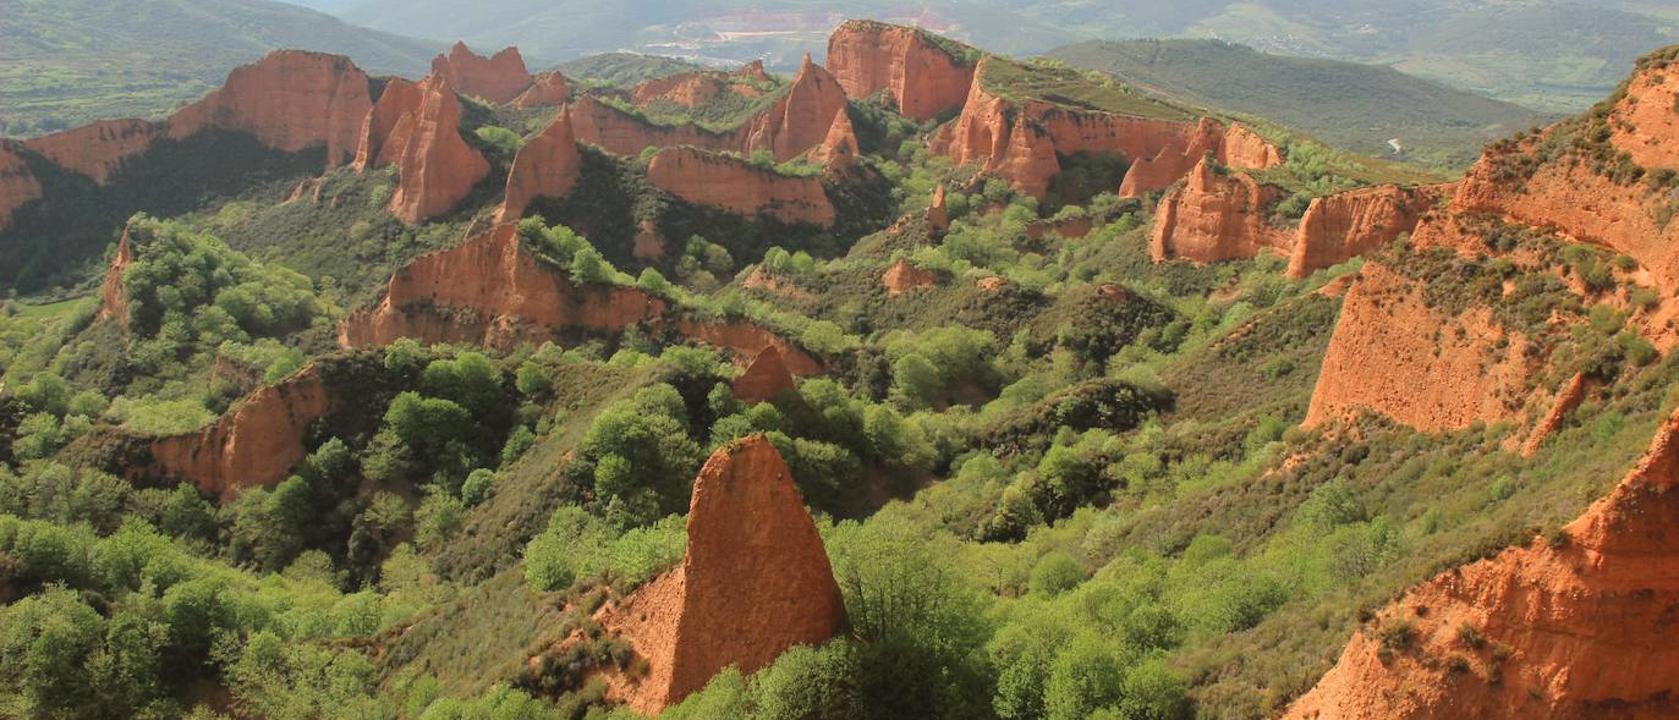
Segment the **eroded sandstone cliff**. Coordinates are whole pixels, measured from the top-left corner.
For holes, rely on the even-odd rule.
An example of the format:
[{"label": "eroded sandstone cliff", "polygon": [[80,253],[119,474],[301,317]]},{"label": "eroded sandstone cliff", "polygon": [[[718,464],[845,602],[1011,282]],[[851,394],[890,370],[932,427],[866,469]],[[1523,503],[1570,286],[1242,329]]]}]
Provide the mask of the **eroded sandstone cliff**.
[{"label": "eroded sandstone cliff", "polygon": [[10,225],[14,211],[41,198],[42,189],[38,180],[30,169],[19,146],[8,140],[0,140],[0,230],[4,230]]},{"label": "eroded sandstone cliff", "polygon": [[1620,484],[1557,534],[1447,572],[1407,593],[1352,638],[1335,667],[1287,712],[1290,718],[1411,720],[1486,717],[1667,719],[1679,714],[1679,627],[1673,620],[1679,597],[1679,418],[1678,413],[1660,427],[1645,458]]},{"label": "eroded sandstone cliff", "polygon": [[465,43],[457,42],[447,55],[440,55],[432,62],[432,75],[445,78],[458,92],[500,104],[512,103],[532,86],[533,80],[518,49],[510,46],[488,58],[475,54]]},{"label": "eroded sandstone cliff", "polygon": [[582,161],[568,113],[562,111],[544,131],[521,147],[513,162],[506,185],[504,202],[498,213],[498,221],[515,221],[520,219],[531,201],[539,197],[562,198],[569,194],[581,175]]},{"label": "eroded sandstone cliff", "polygon": [[1424,214],[1450,193],[1452,185],[1440,185],[1406,188],[1390,184],[1313,199],[1301,220],[1290,249],[1289,276],[1297,279],[1384,246],[1402,234],[1413,231]]},{"label": "eroded sandstone cliff", "polygon": [[[417,86],[418,105],[400,115],[377,152],[368,147],[356,151],[356,156],[373,158],[373,167],[384,161],[398,166],[398,183],[388,206],[392,213],[406,224],[417,224],[449,211],[469,195],[474,187],[489,174],[491,167],[482,154],[466,142],[460,131],[462,104],[449,82],[440,76],[431,76]],[[368,116],[366,137],[370,140],[377,136],[372,130],[375,116]],[[393,100],[393,104],[411,99],[405,95]]]},{"label": "eroded sandstone cliff", "polygon": [[165,128],[160,124],[142,120],[125,119],[121,120],[103,120],[81,127],[28,140],[23,145],[59,166],[86,176],[101,185],[105,185],[122,166],[125,160],[148,150],[157,139],[165,135]]},{"label": "eroded sandstone cliff", "polygon": [[188,480],[202,491],[229,499],[243,488],[272,486],[281,482],[308,452],[304,442],[309,425],[327,414],[332,400],[312,365],[279,383],[261,388],[243,400],[214,424],[196,433],[155,439],[149,444],[155,472]]},{"label": "eroded sandstone cliff", "polygon": [[819,535],[784,460],[764,436],[753,436],[718,449],[695,479],[687,521],[688,544],[682,564],[639,589],[617,606],[606,606],[597,615],[603,626],[627,639],[646,664],[645,675],[609,678],[610,693],[640,712],[654,714],[703,687],[719,671],[731,665],[749,674],[766,666],[789,647],[821,643],[839,633],[846,623],[845,606]]},{"label": "eroded sandstone cliff", "polygon": [[830,37],[826,65],[849,97],[863,99],[884,91],[891,98],[901,114],[917,120],[928,120],[961,107],[968,95],[976,69],[968,57],[955,55],[945,45],[956,45],[946,40],[934,40],[920,29],[855,19],[842,24]]},{"label": "eroded sandstone cliff", "polygon": [[776,347],[770,345],[756,355],[745,370],[730,384],[735,397],[744,403],[751,404],[772,401],[782,393],[796,391],[796,386],[794,378]]},{"label": "eroded sandstone cliff", "polygon": [[649,162],[648,178],[653,185],[688,202],[719,208],[749,218],[765,214],[785,223],[803,223],[826,227],[835,221],[835,209],[825,193],[821,179],[816,177],[783,175],[773,170],[759,167],[735,157],[708,153],[689,146],[660,150]]},{"label": "eroded sandstone cliff", "polygon": [[1205,157],[1189,172],[1184,184],[1164,196],[1157,210],[1150,254],[1157,261],[1178,258],[1204,263],[1256,256],[1263,249],[1281,250],[1287,246],[1287,233],[1269,223],[1268,209],[1280,196],[1280,191],[1258,182],[1246,173],[1235,172],[1214,163],[1210,157]]},{"label": "eroded sandstone cliff", "polygon": [[324,145],[330,167],[354,158],[363,122],[372,106],[368,77],[346,57],[305,51],[284,50],[271,53],[258,62],[235,69],[221,88],[170,117],[166,124],[170,138],[184,138],[210,127],[249,133],[270,148],[293,153]]}]

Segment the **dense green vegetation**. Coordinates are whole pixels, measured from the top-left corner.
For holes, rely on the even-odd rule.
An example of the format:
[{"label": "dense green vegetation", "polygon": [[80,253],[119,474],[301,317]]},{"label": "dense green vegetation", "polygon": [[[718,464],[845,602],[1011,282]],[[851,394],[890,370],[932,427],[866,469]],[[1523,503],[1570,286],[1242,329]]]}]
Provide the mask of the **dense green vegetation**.
[{"label": "dense green vegetation", "polygon": [[46,2],[30,1],[7,3],[7,41],[0,54],[0,136],[27,136],[72,128],[100,118],[162,116],[218,87],[230,70],[279,48],[309,49],[348,55],[369,72],[410,74],[423,71],[438,48],[431,43],[357,28],[320,13],[259,0],[137,0],[119,5],[86,0]]},{"label": "dense green vegetation", "polygon": [[683,73],[704,70],[705,66],[670,57],[632,53],[608,52],[574,59],[560,65],[558,69],[569,78],[627,89],[647,80]]}]

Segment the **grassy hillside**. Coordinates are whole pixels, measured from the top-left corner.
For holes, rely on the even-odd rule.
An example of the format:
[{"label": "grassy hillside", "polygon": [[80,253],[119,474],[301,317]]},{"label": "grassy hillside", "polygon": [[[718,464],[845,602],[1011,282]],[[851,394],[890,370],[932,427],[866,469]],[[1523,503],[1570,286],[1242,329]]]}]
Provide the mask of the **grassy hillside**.
[{"label": "grassy hillside", "polygon": [[1414,158],[1436,165],[1460,166],[1469,162],[1486,142],[1546,120],[1542,113],[1401,73],[1390,68],[1330,60],[1284,56],[1260,52],[1249,47],[1212,40],[1133,40],[1116,42],[1087,42],[1056,49],[1046,55],[1079,67],[1109,72],[1126,81],[1187,102],[1262,117],[1307,132],[1331,144],[1361,153],[1389,154],[1389,138],[1400,138]]},{"label": "grassy hillside", "polygon": [[1147,37],[1215,38],[1249,45],[1268,52],[1380,64],[1529,106],[1558,111],[1582,109],[1608,92],[1638,55],[1675,40],[1674,10],[1654,0],[1602,3],[1549,0],[1497,3],[1438,0],[1333,2],[1329,0],[1191,0],[1169,3],[1147,0],[1086,3],[930,0],[911,7],[875,0],[817,3],[806,0],[700,0],[678,3],[661,0],[638,0],[611,6],[568,0],[488,0],[464,15],[452,0],[354,0],[340,15],[353,22],[418,37],[461,37],[483,46],[516,43],[533,55],[563,58],[624,49],[697,58],[741,60],[765,54],[772,66],[791,67],[805,50],[822,56],[828,32],[840,17],[867,17],[928,27],[995,52],[1030,54],[1081,41]]},{"label": "grassy hillside", "polygon": [[706,69],[706,66],[675,58],[624,52],[614,52],[587,56],[561,64],[558,69],[568,77],[597,82],[612,86],[628,88],[647,80],[681,73]]},{"label": "grassy hillside", "polygon": [[229,70],[277,48],[299,48],[347,54],[369,72],[419,74],[437,51],[436,44],[362,29],[320,13],[266,0],[133,0],[117,3],[88,0],[7,0],[0,17],[0,135],[23,136],[76,126],[101,117],[160,116],[218,86]]}]

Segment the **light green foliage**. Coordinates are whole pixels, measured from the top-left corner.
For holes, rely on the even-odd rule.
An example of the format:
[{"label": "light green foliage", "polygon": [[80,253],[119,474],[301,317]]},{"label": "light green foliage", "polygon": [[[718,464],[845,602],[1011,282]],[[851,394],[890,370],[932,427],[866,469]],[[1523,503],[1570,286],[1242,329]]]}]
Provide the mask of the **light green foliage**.
[{"label": "light green foliage", "polygon": [[315,296],[313,284],[307,277],[279,266],[258,264],[230,249],[217,238],[193,232],[176,223],[139,218],[130,225],[136,256],[123,275],[129,298],[130,326],[139,337],[172,344],[200,340],[213,347],[225,340],[241,341],[305,327],[323,311]]},{"label": "light green foliage", "polygon": [[492,155],[503,162],[510,162],[523,144],[523,137],[509,129],[497,126],[483,126],[476,129],[474,133],[479,140],[492,151]]},{"label": "light green foliage", "polygon": [[630,524],[650,521],[660,515],[685,509],[690,481],[703,459],[703,448],[691,437],[687,410],[681,396],[673,386],[660,384],[643,389],[633,397],[608,407],[594,419],[581,445],[581,455],[596,464],[595,489],[599,500],[609,507],[616,502],[618,518]]},{"label": "light green foliage", "polygon": [[578,581],[602,581],[627,592],[680,561],[686,546],[685,524],[679,516],[669,516],[650,525],[620,532],[580,508],[565,505],[554,512],[545,531],[530,542],[525,551],[525,577],[531,588],[540,591],[565,590]]},{"label": "light green foliage", "polygon": [[1075,587],[1084,580],[1084,574],[1076,559],[1064,552],[1054,552],[1041,559],[1033,569],[1030,584],[1033,594],[1052,597]]}]

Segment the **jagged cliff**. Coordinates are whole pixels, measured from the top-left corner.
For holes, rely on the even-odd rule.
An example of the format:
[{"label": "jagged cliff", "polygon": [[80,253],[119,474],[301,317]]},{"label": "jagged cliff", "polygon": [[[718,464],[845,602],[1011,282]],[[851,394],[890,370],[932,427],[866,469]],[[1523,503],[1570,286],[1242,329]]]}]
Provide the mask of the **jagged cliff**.
[{"label": "jagged cliff", "polygon": [[504,202],[498,212],[498,221],[515,221],[520,219],[531,201],[539,197],[562,198],[570,193],[581,174],[582,161],[568,113],[562,111],[544,131],[520,148],[511,167],[506,185]]},{"label": "jagged cliff", "polygon": [[736,398],[747,404],[754,404],[773,400],[782,393],[796,391],[795,380],[777,348],[770,345],[756,355],[745,370],[731,382],[731,389]]},{"label": "jagged cliff", "polygon": [[38,180],[30,169],[21,151],[20,146],[8,140],[0,140],[0,230],[6,229],[10,224],[13,213],[18,209],[42,197],[42,189]]},{"label": "jagged cliff", "polygon": [[748,97],[756,97],[761,93],[756,83],[766,83],[773,80],[764,69],[762,61],[758,59],[731,73],[708,71],[682,73],[643,81],[629,92],[633,104],[643,106],[662,101],[690,108],[700,107],[729,92]]},{"label": "jagged cliff", "polygon": [[1440,185],[1406,188],[1390,184],[1313,199],[1301,220],[1290,249],[1289,277],[1302,278],[1317,270],[1335,265],[1378,248],[1415,229],[1422,217],[1450,192],[1453,185]]},{"label": "jagged cliff", "polygon": [[432,76],[445,78],[458,92],[500,104],[512,103],[532,86],[533,80],[518,49],[511,46],[488,58],[475,54],[465,43],[457,42],[447,55],[439,55],[432,63]]},{"label": "jagged cliff", "polygon": [[608,677],[609,694],[640,712],[654,714],[703,687],[719,670],[732,665],[749,674],[766,666],[789,647],[820,643],[840,633],[846,622],[845,606],[819,535],[784,460],[764,436],[753,436],[720,448],[705,464],[694,483],[687,521],[688,546],[682,563],[617,604],[604,607],[596,616],[603,626],[627,639],[646,664],[645,675]]},{"label": "jagged cliff", "polygon": [[975,164],[1010,181],[1017,190],[1038,197],[1044,196],[1061,169],[1058,156],[1078,153],[1117,154],[1133,162],[1122,188],[1131,195],[1161,189],[1177,181],[1209,152],[1224,166],[1245,169],[1263,169],[1281,163],[1280,150],[1250,131],[1208,119],[1179,119],[1139,116],[1061,105],[1034,99],[1010,100],[988,89],[987,76],[996,64],[1009,62],[988,56],[980,61],[961,115],[952,123],[942,126],[931,142],[931,151],[948,156],[959,164]]},{"label": "jagged cliff", "polygon": [[688,202],[715,207],[749,218],[765,214],[785,223],[803,223],[826,227],[835,221],[835,209],[827,197],[820,178],[815,177],[783,175],[771,169],[761,168],[735,157],[708,153],[689,146],[660,150],[649,162],[648,178],[653,185]]},{"label": "jagged cliff", "polygon": [[957,45],[950,41],[930,38],[924,30],[864,20],[852,20],[841,25],[830,37],[826,65],[849,97],[863,99],[884,91],[904,116],[919,120],[928,120],[961,107],[968,95],[975,71],[974,64],[967,55],[958,56],[946,47]]},{"label": "jagged cliff", "polygon": [[263,387],[240,402],[214,424],[196,433],[153,439],[149,446],[154,467],[136,469],[185,479],[203,491],[229,499],[243,488],[272,486],[281,482],[308,452],[303,442],[310,424],[326,416],[331,406],[330,395],[313,366],[309,366],[279,383]]},{"label": "jagged cliff", "polygon": [[[1645,458],[1620,484],[1557,534],[1447,572],[1407,593],[1352,638],[1335,667],[1286,713],[1291,718],[1410,720],[1485,717],[1578,718],[1669,718],[1679,715],[1679,632],[1673,620],[1679,597],[1679,418],[1678,413],[1660,427]],[[1383,642],[1382,637],[1404,637],[1404,642]]]},{"label": "jagged cliff", "polygon": [[329,167],[345,162],[353,158],[363,121],[372,106],[368,77],[346,57],[312,52],[284,50],[271,53],[256,63],[233,70],[223,87],[175,114],[166,122],[170,138],[185,138],[207,127],[248,132],[268,147],[293,153],[324,144]]},{"label": "jagged cliff", "polygon": [[166,134],[166,128],[160,124],[142,120],[125,119],[99,121],[90,125],[32,139],[24,143],[25,147],[41,155],[61,167],[87,176],[100,185],[107,184],[126,159],[149,149],[156,140]]},{"label": "jagged cliff", "polygon": [[389,202],[389,210],[405,223],[416,224],[451,210],[490,172],[489,162],[460,135],[462,107],[454,88],[446,78],[434,74],[417,85],[393,82],[379,102],[365,117],[358,135],[360,142],[355,155],[358,170],[393,164],[398,167],[398,185]]},{"label": "jagged cliff", "polygon": [[551,71],[538,74],[532,78],[530,86],[513,100],[512,105],[517,108],[524,109],[539,107],[563,105],[568,100],[571,88],[569,80],[562,74],[556,71]]},{"label": "jagged cliff", "polygon": [[1214,164],[1211,158],[1204,158],[1189,172],[1185,184],[1164,196],[1157,210],[1150,254],[1157,261],[1173,258],[1182,258],[1203,263],[1256,256],[1262,249],[1279,249],[1287,243],[1285,233],[1269,224],[1266,209],[1281,196],[1276,189],[1259,183],[1247,174],[1234,172]]}]

